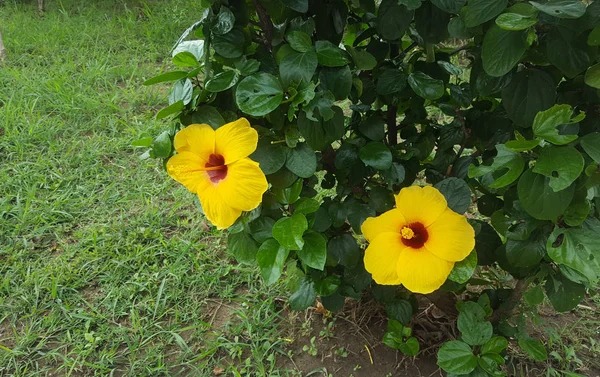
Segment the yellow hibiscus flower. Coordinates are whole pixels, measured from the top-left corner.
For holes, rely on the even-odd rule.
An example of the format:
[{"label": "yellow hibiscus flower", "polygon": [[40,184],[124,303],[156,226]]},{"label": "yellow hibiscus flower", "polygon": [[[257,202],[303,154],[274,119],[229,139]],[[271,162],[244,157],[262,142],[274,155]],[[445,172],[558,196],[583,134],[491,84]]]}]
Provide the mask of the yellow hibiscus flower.
[{"label": "yellow hibiscus flower", "polygon": [[214,130],[208,124],[192,124],[178,132],[174,139],[174,146],[177,153],[168,160],[167,165],[168,174],[198,196],[207,219],[220,229],[227,228],[233,224],[243,211],[249,211],[257,207],[262,202],[262,196],[268,187],[267,180],[258,163],[247,157],[256,150],[258,139],[257,131],[251,127],[247,119],[241,118]]},{"label": "yellow hibiscus flower", "polygon": [[474,230],[464,217],[449,209],[443,195],[436,188],[412,186],[401,190],[399,194],[395,196],[396,208],[384,213],[378,217],[366,219],[361,228],[364,236],[370,243],[366,250],[364,260],[366,270],[370,272],[377,283],[384,285],[403,285],[412,292],[425,294],[433,292],[445,282],[455,263],[466,258],[475,247]]}]

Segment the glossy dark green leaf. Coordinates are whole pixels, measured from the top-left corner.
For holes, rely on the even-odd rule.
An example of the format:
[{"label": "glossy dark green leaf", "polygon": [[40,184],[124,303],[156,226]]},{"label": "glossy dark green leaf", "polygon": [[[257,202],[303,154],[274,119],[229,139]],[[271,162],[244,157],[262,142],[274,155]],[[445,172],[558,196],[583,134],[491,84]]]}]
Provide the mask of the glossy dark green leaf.
[{"label": "glossy dark green leaf", "polygon": [[543,361],[547,360],[547,352],[544,346],[539,340],[531,338],[526,337],[522,337],[518,339],[519,346],[533,359],[537,361]]},{"label": "glossy dark green leaf", "polygon": [[554,309],[559,312],[566,312],[575,308],[581,302],[585,295],[586,291],[585,286],[571,281],[559,274],[553,277],[548,278],[544,287],[546,294]]},{"label": "glossy dark green leaf", "polygon": [[575,186],[573,185],[559,192],[555,192],[549,185],[550,179],[542,175],[534,173],[532,170],[527,170],[520,178],[517,186],[519,199],[526,212],[533,217],[540,220],[555,220],[565,212],[574,196]]},{"label": "glossy dark green leaf", "polygon": [[505,30],[513,31],[517,31],[524,30],[536,24],[538,20],[537,18],[531,17],[517,13],[503,13],[498,16],[495,21],[496,25]]},{"label": "glossy dark green leaf", "polygon": [[235,17],[231,10],[225,6],[221,6],[220,10],[216,17],[215,21],[211,28],[211,32],[217,35],[222,35],[227,33],[232,30],[235,23]]},{"label": "glossy dark green leaf", "polygon": [[164,131],[155,138],[151,143],[152,151],[155,157],[160,158],[167,158],[171,156],[172,148],[172,143],[169,131]]},{"label": "glossy dark green leaf", "polygon": [[292,309],[297,311],[304,310],[313,305],[314,305],[317,295],[314,288],[314,282],[308,278],[304,278],[301,282],[299,287],[296,292],[293,293],[290,298],[290,306]]},{"label": "glossy dark green leaf", "polygon": [[595,132],[587,135],[581,139],[581,145],[585,152],[596,162],[600,163],[600,132]]},{"label": "glossy dark green leaf", "polygon": [[337,276],[331,275],[322,280],[315,282],[314,288],[317,294],[321,296],[329,296],[334,294],[338,289],[341,283],[341,279]]},{"label": "glossy dark green leaf", "polygon": [[221,56],[225,58],[238,58],[243,55],[244,51],[244,45],[246,41],[244,33],[240,28],[234,28],[227,33],[223,35],[218,35],[214,37],[212,45],[216,53]]},{"label": "glossy dark green leaf", "polygon": [[584,79],[585,79],[585,83],[590,86],[597,89],[600,89],[600,63],[598,63],[589,68],[586,72]]},{"label": "glossy dark green leaf", "polygon": [[275,173],[285,165],[287,154],[286,149],[279,143],[273,144],[271,139],[265,138],[259,140],[257,148],[250,156],[251,159],[259,163],[261,170],[267,175]]},{"label": "glossy dark green leaf", "polygon": [[143,85],[147,86],[149,85],[153,85],[158,83],[174,81],[182,79],[186,77],[187,77],[188,72],[182,71],[174,71],[172,72],[168,72],[154,77],[143,82]]},{"label": "glossy dark green leaf", "polygon": [[481,345],[485,344],[492,336],[493,332],[492,324],[484,319],[486,314],[483,308],[478,304],[472,301],[463,302],[459,309],[459,314],[457,322],[457,326],[461,333],[461,339],[468,344],[472,346]]},{"label": "glossy dark green leaf", "polygon": [[564,27],[554,27],[546,37],[546,48],[548,61],[562,71],[567,77],[572,78],[585,71],[593,62],[588,50],[588,46],[585,39],[580,37],[574,32]]},{"label": "glossy dark green leaf", "polygon": [[301,214],[295,214],[290,217],[285,217],[278,220],[274,225],[272,230],[273,236],[284,248],[291,250],[300,250],[304,245],[304,241],[302,237],[304,233],[308,228],[308,224],[305,216]]},{"label": "glossy dark green leaf", "polygon": [[350,234],[346,233],[340,236],[336,236],[330,239],[327,246],[328,252],[335,261],[340,264],[347,267],[351,267],[356,265],[361,257],[360,249],[355,239]]},{"label": "glossy dark green leaf", "polygon": [[576,149],[568,146],[558,147],[549,146],[542,149],[532,172],[544,175],[550,179],[550,187],[556,192],[560,191],[570,186],[580,175],[583,171],[584,165],[584,159],[580,152]]},{"label": "glossy dark green leaf", "polygon": [[441,98],[444,94],[444,82],[440,80],[435,79],[428,75],[422,72],[412,72],[408,78],[408,82],[410,86],[417,95],[425,99],[434,100]]},{"label": "glossy dark green leaf", "polygon": [[456,262],[448,278],[448,279],[457,283],[461,284],[465,283],[472,277],[478,263],[477,253],[474,249],[463,261]]},{"label": "glossy dark green leaf", "polygon": [[289,250],[279,244],[279,242],[271,238],[263,242],[256,254],[256,259],[260,268],[262,278],[267,286],[275,283],[281,275],[287,258],[289,253]]},{"label": "glossy dark green leaf", "polygon": [[493,188],[500,188],[511,184],[519,178],[525,166],[525,162],[522,156],[518,153],[513,152],[509,150],[503,145],[496,145],[497,154],[491,165],[484,165],[484,164],[477,166],[473,165],[469,166],[468,173],[469,177],[479,177],[492,172],[508,170],[503,174],[495,178],[494,182],[489,186]]},{"label": "glossy dark green leaf", "polygon": [[277,199],[281,204],[294,204],[299,198],[303,188],[303,179],[299,179],[290,186],[285,188],[277,188],[273,187],[272,191]]},{"label": "glossy dark green leaf", "polygon": [[335,116],[335,105],[334,107],[335,98],[331,92],[327,91],[320,91],[316,93],[314,98],[304,108],[307,118],[313,121],[320,121],[321,119],[324,121],[328,121]]},{"label": "glossy dark green leaf", "polygon": [[388,69],[382,73],[377,82],[377,93],[381,95],[388,95],[396,93],[406,88],[407,84],[407,77],[405,73],[398,69]]},{"label": "glossy dark green leaf", "polygon": [[281,2],[291,9],[296,11],[300,13],[306,13],[308,10],[308,0],[281,0]]},{"label": "glossy dark green leaf", "polygon": [[409,325],[412,319],[413,313],[413,308],[410,302],[406,300],[402,299],[397,299],[386,303],[385,308],[387,314],[390,319],[395,320],[399,322],[405,326]]},{"label": "glossy dark green leaf", "polygon": [[360,149],[359,154],[360,159],[366,164],[364,165],[370,166],[378,170],[385,170],[389,169],[392,165],[392,156],[391,152],[388,147],[384,144],[380,142],[370,142]]},{"label": "glossy dark green leaf", "polygon": [[311,37],[307,34],[301,31],[290,31],[286,36],[287,41],[294,50],[298,52],[307,52],[313,49],[312,41]]},{"label": "glossy dark green leaf", "polygon": [[449,373],[464,375],[471,373],[477,366],[477,358],[474,354],[470,346],[464,342],[455,340],[456,341],[449,341],[443,344],[438,353],[437,365],[445,371]]},{"label": "glossy dark green leaf", "polygon": [[245,232],[240,232],[236,233],[231,233],[228,235],[227,242],[228,248],[231,253],[239,263],[248,264],[254,264],[256,260],[258,245],[252,237],[251,235]]},{"label": "glossy dark green leaf", "polygon": [[549,231],[543,228],[538,228],[529,235],[526,239],[522,240],[507,239],[506,244],[506,259],[511,266],[518,268],[530,268],[539,264],[546,254],[546,242],[548,238]]},{"label": "glossy dark green leaf", "polygon": [[488,30],[484,38],[481,55],[484,70],[489,75],[493,77],[500,77],[511,71],[521,59],[527,49],[527,44],[526,40],[527,34],[525,31],[509,31],[503,29],[495,25]]},{"label": "glossy dark green leaf", "polygon": [[348,207],[348,211],[347,218],[352,228],[357,234],[361,234],[361,226],[364,221],[369,217],[374,217],[376,213],[369,205],[357,201],[352,203]]},{"label": "glossy dark green leaf", "polygon": [[346,49],[352,58],[357,69],[362,70],[372,70],[377,65],[377,61],[373,55],[363,49],[356,49],[350,46],[346,46]]},{"label": "glossy dark green leaf", "polygon": [[264,216],[260,216],[249,224],[249,227],[252,238],[256,241],[260,243],[264,242],[268,239],[272,238],[272,229],[275,222],[272,218]]},{"label": "glossy dark green leaf", "polygon": [[540,11],[549,15],[559,18],[574,19],[582,17],[585,13],[586,9],[586,5],[582,1],[578,0],[553,0],[543,4],[538,2],[530,1],[529,3],[531,4]]},{"label": "glossy dark green leaf", "polygon": [[344,307],[345,302],[345,298],[343,295],[336,293],[332,294],[334,295],[326,296],[322,296],[321,299],[323,306],[329,311],[333,312],[337,312],[341,311]]},{"label": "glossy dark green leaf", "polygon": [[312,177],[316,170],[317,166],[317,162],[315,152],[305,143],[299,143],[295,148],[289,150],[286,162],[286,167],[292,172],[300,177],[307,178]]},{"label": "glossy dark green leaf", "polygon": [[169,96],[169,104],[171,105],[181,100],[185,106],[190,103],[192,99],[193,93],[193,87],[192,82],[188,79],[183,79],[175,83],[173,87]]},{"label": "glossy dark green leaf", "polygon": [[377,31],[385,40],[396,40],[402,37],[402,36],[407,30],[413,18],[414,11],[406,9],[406,6],[402,5],[396,0],[383,0],[378,8],[377,19]]},{"label": "glossy dark green leaf", "polygon": [[432,4],[433,4],[442,10],[448,13],[457,14],[458,14],[460,10],[467,2],[467,0],[431,0]]},{"label": "glossy dark green leaf", "polygon": [[279,81],[276,77],[266,73],[260,73],[244,78],[239,84],[236,90],[236,102],[241,111],[247,114],[258,117],[263,116],[273,111],[278,107],[283,99],[283,90]]},{"label": "glossy dark green leaf", "polygon": [[429,2],[424,2],[415,12],[414,22],[416,30],[426,43],[438,43],[447,38],[449,34],[448,31],[448,24],[450,19],[450,15]]},{"label": "glossy dark green leaf", "polygon": [[559,133],[558,127],[567,124],[577,123],[585,117],[583,113],[572,119],[573,113],[571,106],[564,104],[566,105],[555,105],[547,110],[539,112],[534,118],[533,131],[536,136],[557,145],[562,145],[570,143],[579,137],[575,134],[567,134]]},{"label": "glossy dark green leaf", "polygon": [[212,92],[219,92],[224,91],[230,88],[236,84],[239,79],[239,74],[235,71],[224,71],[214,76],[206,82],[205,87],[207,91]]},{"label": "glossy dark green leaf", "polygon": [[436,184],[435,187],[445,196],[449,208],[458,213],[461,214],[465,213],[469,208],[471,201],[471,191],[465,181],[454,177],[450,177]]},{"label": "glossy dark green leaf", "polygon": [[370,139],[376,141],[382,140],[385,136],[385,123],[383,119],[379,116],[373,115],[360,122],[359,127],[359,131]]},{"label": "glossy dark green leaf", "polygon": [[315,47],[318,60],[318,64],[328,67],[340,67],[345,66],[350,62],[345,52],[335,45],[329,41],[325,40],[320,40],[315,43]]},{"label": "glossy dark green leaf", "polygon": [[315,232],[308,232],[303,236],[304,244],[301,250],[296,251],[300,260],[310,267],[319,270],[323,270],[324,268],[327,257],[327,239],[322,234]]},{"label": "glossy dark green leaf", "polygon": [[468,27],[474,27],[482,24],[494,18],[502,12],[506,7],[508,3],[508,0],[469,0],[463,15],[465,24]]},{"label": "glossy dark green leaf", "polygon": [[310,198],[300,198],[295,204],[294,209],[294,213],[298,213],[307,214],[316,212],[320,207],[320,203],[316,199]]},{"label": "glossy dark green leaf", "polygon": [[519,127],[531,127],[536,114],[551,107],[554,103],[556,95],[556,85],[551,77],[543,71],[534,69],[525,69],[514,75],[510,84],[502,91],[502,103],[510,119],[514,121]]},{"label": "glossy dark green leaf", "polygon": [[303,53],[295,51],[286,55],[280,62],[279,71],[282,82],[285,88],[293,83],[299,85],[302,83],[306,84],[310,82],[318,64],[317,54],[311,50]]}]

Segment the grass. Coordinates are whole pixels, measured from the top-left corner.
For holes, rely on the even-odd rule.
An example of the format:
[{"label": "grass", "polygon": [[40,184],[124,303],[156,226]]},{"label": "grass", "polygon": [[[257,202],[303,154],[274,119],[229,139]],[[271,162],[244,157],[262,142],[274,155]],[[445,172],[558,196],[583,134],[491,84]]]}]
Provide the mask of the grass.
[{"label": "grass", "polygon": [[[0,25],[9,58],[0,69],[0,376],[184,376],[299,376],[290,354],[293,347],[304,364],[318,365],[310,375],[329,375],[321,360],[331,353],[345,364],[349,375],[371,375],[365,349],[377,360],[392,361],[398,355],[380,345],[381,333],[367,339],[364,333],[384,330],[384,324],[365,308],[340,317],[341,328],[359,327],[360,337],[343,333],[347,343],[339,343],[340,333],[331,329],[331,322],[319,333],[306,313],[291,317],[283,310],[280,287],[266,288],[254,267],[235,264],[225,251],[223,236],[203,225],[191,194],[168,178],[158,161],[138,159],[143,151],[129,146],[143,135],[157,135],[170,125],[153,117],[165,103],[168,86],[144,87],[140,83],[170,67],[166,58],[174,41],[198,16],[197,2],[182,0],[161,1],[105,0],[55,0],[48,2],[48,11],[41,18],[33,1],[6,0],[0,8]],[[591,363],[593,358],[580,356],[600,353],[596,312],[582,314],[575,330],[567,326],[570,334],[550,335],[553,367],[574,370],[580,361]],[[303,344],[288,346],[298,338],[304,338]],[[294,326],[281,328],[289,320]],[[371,329],[366,324],[376,318]]]},{"label": "grass", "polygon": [[[137,157],[144,152],[129,145],[143,134],[156,135],[169,124],[154,120],[154,114],[165,102],[167,87],[145,88],[140,83],[162,71],[172,43],[199,15],[195,2],[181,0],[145,2],[123,1],[66,1],[49,1],[47,13],[40,19],[34,3],[8,1],[0,10],[0,23],[9,58],[0,69],[0,285],[0,375],[30,376],[125,375],[136,376],[211,375],[216,366],[228,372],[238,368],[241,374],[269,375],[280,347],[274,323],[280,309],[271,297],[277,296],[260,284],[256,269],[234,264],[224,252],[222,235],[204,229],[190,194],[170,180],[157,161],[142,161]],[[243,319],[234,325],[225,324],[236,315]]]}]

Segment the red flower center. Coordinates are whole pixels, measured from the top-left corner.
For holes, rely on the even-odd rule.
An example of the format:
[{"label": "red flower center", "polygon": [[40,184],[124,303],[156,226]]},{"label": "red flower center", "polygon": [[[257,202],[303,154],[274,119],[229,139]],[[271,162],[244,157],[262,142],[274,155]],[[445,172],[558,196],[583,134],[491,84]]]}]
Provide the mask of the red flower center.
[{"label": "red flower center", "polygon": [[423,224],[416,222],[417,223],[412,223],[405,226],[401,229],[402,242],[407,246],[417,249],[421,248],[428,239],[429,236],[427,230]]},{"label": "red flower center", "polygon": [[211,182],[216,183],[226,178],[228,169],[224,162],[224,156],[220,155],[211,154],[208,161],[205,165],[206,168],[212,168],[209,170],[207,170],[207,173]]}]

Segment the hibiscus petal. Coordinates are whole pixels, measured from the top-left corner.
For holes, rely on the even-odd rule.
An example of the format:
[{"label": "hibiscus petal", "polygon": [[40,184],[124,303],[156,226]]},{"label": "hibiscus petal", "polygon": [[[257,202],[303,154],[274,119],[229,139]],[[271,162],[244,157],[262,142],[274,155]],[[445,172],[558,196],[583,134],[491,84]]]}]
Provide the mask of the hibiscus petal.
[{"label": "hibiscus petal", "polygon": [[377,217],[371,217],[366,219],[361,226],[361,230],[365,238],[369,241],[374,240],[380,233],[390,232],[399,234],[403,226],[406,225],[406,221],[401,212],[397,209],[393,209],[386,212]]},{"label": "hibiscus petal", "polygon": [[468,256],[475,246],[475,235],[474,230],[465,217],[456,213],[447,208],[427,229],[429,237],[424,246],[432,253],[444,260],[456,262],[464,259]]},{"label": "hibiscus petal", "polygon": [[189,191],[196,193],[199,191],[199,187],[208,182],[209,178],[206,172],[201,170],[204,166],[205,163],[199,155],[188,151],[183,151],[171,157],[167,163],[167,171],[170,176],[178,182],[184,185]]},{"label": "hibiscus petal", "polygon": [[448,262],[437,257],[425,248],[418,249],[406,248],[399,255],[396,268],[399,279],[404,286],[412,292],[425,294],[430,293],[438,289],[446,280],[454,265],[454,262]]},{"label": "hibiscus petal", "polygon": [[224,125],[216,130],[216,136],[215,153],[223,156],[227,165],[237,161],[248,156],[256,150],[258,139],[258,134],[256,130],[251,127],[247,119],[241,118],[233,122]]},{"label": "hibiscus petal", "polygon": [[365,252],[364,262],[366,270],[371,273],[373,278],[378,284],[385,285],[397,285],[401,283],[397,270],[398,258],[407,247],[402,243],[400,234],[396,233],[381,233],[370,242]]},{"label": "hibiscus petal", "polygon": [[401,211],[408,223],[419,222],[426,227],[433,223],[447,208],[447,203],[443,195],[437,189],[428,186],[424,187],[412,186],[411,187],[403,188],[398,195],[395,196],[397,209]]},{"label": "hibiscus petal", "polygon": [[213,154],[215,149],[215,132],[212,127],[206,124],[192,124],[181,130],[175,135],[174,142],[175,151],[180,152],[186,151],[191,152],[196,154],[206,162],[209,158],[210,154]]},{"label": "hibiscus petal", "polygon": [[211,184],[207,184],[197,192],[204,212],[207,219],[219,229],[224,229],[230,227],[240,217],[242,210],[231,207],[227,202],[222,199],[218,192],[217,186]]},{"label": "hibiscus petal", "polygon": [[218,183],[218,192],[223,201],[234,208],[238,208],[245,211],[249,211],[255,208],[261,203],[263,194],[268,188],[268,184],[264,174],[257,163],[248,158],[244,158],[234,163],[227,165],[227,174],[225,178]]}]

